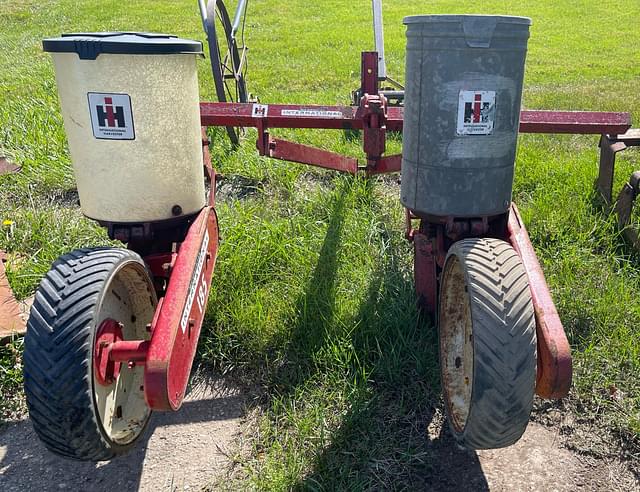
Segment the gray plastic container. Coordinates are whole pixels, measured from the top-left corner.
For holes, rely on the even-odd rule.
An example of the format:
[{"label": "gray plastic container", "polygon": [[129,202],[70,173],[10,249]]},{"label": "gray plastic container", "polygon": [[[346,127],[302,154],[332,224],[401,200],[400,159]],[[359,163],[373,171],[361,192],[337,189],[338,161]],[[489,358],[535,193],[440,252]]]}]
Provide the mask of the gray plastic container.
[{"label": "gray plastic container", "polygon": [[426,15],[405,17],[407,28],[406,79],[402,170],[401,203],[420,216],[449,216],[464,217],[495,216],[508,211],[511,199],[525,59],[531,19],[521,17],[469,15]]}]

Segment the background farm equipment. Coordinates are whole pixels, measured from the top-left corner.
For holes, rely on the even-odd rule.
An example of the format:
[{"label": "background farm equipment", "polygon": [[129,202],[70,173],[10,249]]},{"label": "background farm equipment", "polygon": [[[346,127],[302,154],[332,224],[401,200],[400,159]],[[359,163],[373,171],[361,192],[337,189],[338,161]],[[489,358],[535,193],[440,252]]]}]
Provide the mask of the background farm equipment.
[{"label": "background farm equipment", "polygon": [[613,201],[613,185],[616,154],[631,147],[640,147],[640,129],[632,129],[620,135],[616,134],[603,134],[600,140],[600,155],[599,172],[596,185],[607,206],[611,206],[618,219],[618,225],[623,232],[626,238],[635,248],[640,250],[640,235],[637,228],[632,221],[632,213],[636,197],[640,194],[640,171],[634,171],[619,193],[617,199]]},{"label": "background farm equipment", "polygon": [[[106,459],[129,448],[143,432],[151,410],[178,410],[183,399],[203,318],[217,251],[217,221],[214,209],[215,175],[209,160],[206,126],[255,127],[258,131],[257,148],[261,155],[351,173],[377,174],[404,170],[403,155],[385,156],[386,132],[406,129],[427,138],[426,125],[405,120],[405,107],[390,107],[380,85],[378,53],[362,53],[361,98],[357,106],[283,105],[235,102],[199,103],[193,80],[198,44],[163,36],[114,33],[47,40],[44,48],[55,53],[61,100],[84,213],[107,227],[110,236],[127,244],[128,249],[82,249],[59,258],[41,284],[32,312],[26,341],[25,382],[30,411],[38,434],[54,452],[77,459]],[[571,383],[571,362],[568,343],[522,220],[511,200],[510,176],[506,177],[497,208],[490,210],[444,210],[433,212],[407,202],[407,238],[414,243],[415,285],[421,304],[439,323],[443,390],[452,431],[460,442],[474,449],[507,446],[519,438],[527,424],[534,392],[547,399],[565,396]],[[505,132],[506,168],[512,171],[516,132],[622,134],[631,126],[627,113],[611,113],[519,111],[522,74],[509,103],[508,125],[495,129]],[[270,136],[269,128],[361,129],[365,161]],[[485,45],[468,47],[470,51],[492,48],[485,21],[508,31],[510,22],[529,32],[525,19],[472,17],[448,19],[460,42],[466,43],[468,33],[483,33]],[[103,146],[127,145],[112,166],[94,164],[95,150],[82,154],[87,141]],[[451,193],[447,198],[455,203],[456,185],[464,184],[465,199],[475,207],[474,190],[494,184],[483,178],[423,192]],[[172,112],[176,92],[188,99],[180,106],[185,113],[175,121],[155,116]],[[409,99],[419,108],[434,94],[419,94],[407,83]],[[453,121],[457,119],[458,90],[447,108]],[[143,92],[152,80],[163,80],[163,91]],[[202,163],[212,189],[207,199],[201,177]],[[125,73],[122,79],[107,80],[92,73]],[[480,118],[480,109],[472,98],[469,118]],[[486,77],[492,80],[499,64],[487,63]],[[416,25],[440,22],[429,17],[409,20]],[[160,58],[168,62],[139,65],[138,59]],[[452,142],[483,137],[456,134]],[[484,87],[469,85],[464,92],[489,91]],[[103,162],[115,158],[111,151],[100,154]],[[173,160],[160,156],[174,146]],[[521,48],[521,63],[509,67],[523,70],[524,52]],[[498,88],[493,95],[499,105],[503,96]],[[494,428],[482,427],[490,414]],[[405,172],[403,188],[412,184]],[[483,390],[494,393],[492,397],[482,397]],[[162,161],[163,169],[150,169]]]}]

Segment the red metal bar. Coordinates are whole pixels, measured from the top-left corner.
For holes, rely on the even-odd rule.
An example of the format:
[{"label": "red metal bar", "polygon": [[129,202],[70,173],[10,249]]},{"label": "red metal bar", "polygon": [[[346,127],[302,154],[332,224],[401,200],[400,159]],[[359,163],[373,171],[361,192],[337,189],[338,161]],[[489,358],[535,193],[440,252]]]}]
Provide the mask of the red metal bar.
[{"label": "red metal bar", "polygon": [[[205,126],[229,126],[258,127],[258,122],[262,120],[267,128],[300,128],[323,129],[356,129],[362,127],[362,122],[358,128],[358,121],[355,117],[357,107],[343,106],[303,105],[289,105],[275,104],[265,105],[249,103],[222,103],[200,102],[201,124]],[[262,108],[265,111],[257,111]]]},{"label": "red metal bar", "polygon": [[361,84],[362,98],[367,94],[372,95],[378,95],[379,88],[378,87],[378,52],[361,52]]},{"label": "red metal bar", "polygon": [[151,328],[152,336],[147,353],[144,380],[145,398],[150,408],[157,410],[177,410],[182,404],[205,312],[218,245],[218,234],[217,219],[213,207],[206,206],[200,213],[190,228],[185,239],[180,245],[175,264],[172,269],[165,297],[159,302]]},{"label": "red metal bar", "polygon": [[618,134],[625,133],[631,126],[631,117],[629,113],[609,112],[563,111],[522,111],[520,118],[520,133],[559,133],[582,134]]},{"label": "red metal bar", "polygon": [[113,342],[108,348],[109,354],[109,360],[116,362],[131,362],[144,363],[149,346],[150,341],[140,340],[125,340]]},{"label": "red metal bar", "polygon": [[437,310],[438,288],[437,267],[434,252],[433,242],[421,231],[414,231],[412,236],[414,249],[414,280],[416,293],[419,305],[425,309],[430,314],[434,316]]},{"label": "red metal bar", "polygon": [[[271,128],[357,129],[363,129],[363,121],[356,115],[358,107],[302,105],[257,105],[267,108],[265,116],[254,115],[254,103],[216,103],[202,102],[200,106],[201,110],[201,123],[205,126],[238,126],[257,127],[259,119],[264,121],[265,126]],[[631,127],[631,118],[629,113],[573,111],[550,111],[522,110],[520,118],[520,133],[554,133],[605,134],[616,135],[624,133]],[[403,124],[403,107],[390,107],[387,111],[387,131],[401,131]]]},{"label": "red metal bar", "polygon": [[383,157],[377,161],[375,167],[367,167],[367,174],[372,175],[386,173],[399,172],[401,168],[402,154]]},{"label": "red metal bar", "polygon": [[345,156],[332,152],[305,145],[274,138],[270,138],[268,155],[273,158],[301,163],[334,170],[356,174],[358,170],[358,163],[357,159]]},{"label": "red metal bar", "polygon": [[569,344],[538,260],[516,205],[512,204],[508,225],[509,241],[519,254],[528,277],[531,291],[535,314],[538,351],[538,370],[536,388],[537,394],[543,398],[551,398],[556,399],[566,396],[570,388],[572,377],[572,362]]}]

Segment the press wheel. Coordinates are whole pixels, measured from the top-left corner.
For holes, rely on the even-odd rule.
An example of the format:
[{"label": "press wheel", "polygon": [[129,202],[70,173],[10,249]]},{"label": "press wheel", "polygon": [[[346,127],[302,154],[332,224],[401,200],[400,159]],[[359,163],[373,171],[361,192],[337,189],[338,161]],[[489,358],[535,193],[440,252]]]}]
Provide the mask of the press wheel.
[{"label": "press wheel", "polygon": [[77,250],[58,258],[40,284],[30,314],[25,342],[24,368],[27,403],[35,431],[50,450],[65,457],[93,461],[105,460],[124,452],[142,435],[151,413],[144,399],[142,365],[129,367],[125,364],[116,363],[107,374],[98,367],[99,353],[107,341],[144,339],[149,337],[145,326],[151,322],[157,301],[150,277],[141,258],[132,251],[113,248],[94,248]]},{"label": "press wheel", "polygon": [[508,446],[516,442],[524,432],[528,423],[533,402],[536,378],[536,340],[534,311],[527,277],[518,255],[508,243],[495,239],[467,239],[455,243],[448,252],[441,278],[438,318],[441,376],[446,412],[450,428],[455,438],[460,444],[473,449],[490,449]]}]

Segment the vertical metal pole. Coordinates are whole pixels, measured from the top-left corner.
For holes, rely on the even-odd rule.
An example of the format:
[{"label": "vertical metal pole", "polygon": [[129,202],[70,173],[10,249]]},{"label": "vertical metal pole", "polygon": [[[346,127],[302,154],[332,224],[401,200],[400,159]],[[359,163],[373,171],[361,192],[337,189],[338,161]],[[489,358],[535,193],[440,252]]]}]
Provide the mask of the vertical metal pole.
[{"label": "vertical metal pole", "polygon": [[208,35],[207,21],[207,8],[204,0],[198,0],[198,3],[202,21],[204,30],[207,35]]},{"label": "vertical metal pole", "polygon": [[382,0],[372,0],[373,17],[375,41],[375,50],[378,54],[378,76],[379,80],[386,80],[386,67],[384,51],[384,36],[383,29],[382,6]]},{"label": "vertical metal pole", "polygon": [[239,0],[237,6],[233,22],[232,25],[231,36],[235,41],[235,37],[238,30],[241,22],[243,18],[246,7],[247,0]]}]

